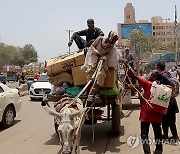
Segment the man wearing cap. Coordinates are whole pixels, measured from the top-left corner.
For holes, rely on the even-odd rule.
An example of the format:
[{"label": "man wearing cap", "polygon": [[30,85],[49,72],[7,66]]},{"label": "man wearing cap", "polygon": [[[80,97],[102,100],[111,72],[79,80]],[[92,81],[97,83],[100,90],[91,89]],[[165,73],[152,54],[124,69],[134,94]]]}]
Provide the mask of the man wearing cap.
[{"label": "man wearing cap", "polygon": [[[87,21],[87,25],[88,27],[87,29],[76,32],[74,32],[71,38],[68,43],[69,48],[72,45],[73,41],[74,40],[77,45],[79,49],[82,49],[86,47],[90,47],[90,46],[94,41],[94,40],[100,36],[104,36],[104,34],[101,30],[101,29],[94,26],[94,20],[91,18],[90,17]],[[80,36],[86,36],[86,40],[85,40]]]}]

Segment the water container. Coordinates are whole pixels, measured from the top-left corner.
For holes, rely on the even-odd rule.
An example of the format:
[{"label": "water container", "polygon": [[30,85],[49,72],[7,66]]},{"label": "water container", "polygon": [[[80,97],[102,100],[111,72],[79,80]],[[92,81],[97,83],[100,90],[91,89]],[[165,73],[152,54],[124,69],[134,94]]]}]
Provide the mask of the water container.
[{"label": "water container", "polygon": [[154,110],[163,114],[166,114],[167,110],[167,108],[168,108],[172,93],[172,88],[162,84],[160,85],[156,83],[158,82],[154,81],[152,84],[152,86],[150,90],[151,92],[151,98],[150,102],[153,108],[153,110]]}]

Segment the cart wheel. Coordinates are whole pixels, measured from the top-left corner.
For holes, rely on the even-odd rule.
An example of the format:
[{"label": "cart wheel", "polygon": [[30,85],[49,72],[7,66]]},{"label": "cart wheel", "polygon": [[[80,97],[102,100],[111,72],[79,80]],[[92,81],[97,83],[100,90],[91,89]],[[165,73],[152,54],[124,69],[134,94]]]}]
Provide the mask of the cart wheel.
[{"label": "cart wheel", "polygon": [[85,125],[89,125],[96,124],[97,123],[97,119],[94,119],[92,124],[92,119],[87,120],[86,118],[84,122]]},{"label": "cart wheel", "polygon": [[121,126],[120,115],[120,105],[115,103],[113,104],[112,105],[112,130],[114,135],[120,135]]}]

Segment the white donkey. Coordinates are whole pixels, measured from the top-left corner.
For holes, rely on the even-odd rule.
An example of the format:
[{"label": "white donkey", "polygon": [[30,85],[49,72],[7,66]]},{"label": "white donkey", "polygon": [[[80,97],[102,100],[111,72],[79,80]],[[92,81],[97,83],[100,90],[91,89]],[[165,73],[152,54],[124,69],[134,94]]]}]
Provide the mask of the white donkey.
[{"label": "white donkey", "polygon": [[72,98],[68,97],[64,98],[62,98],[58,103],[58,104],[55,108],[55,109],[50,108],[50,107],[47,103],[43,102],[45,103],[42,102],[42,105],[47,112],[51,115],[55,117],[55,121],[57,122],[58,120],[58,126],[57,131],[59,135],[60,142],[62,146],[62,154],[76,154],[80,152],[79,148],[80,134],[82,132],[78,132],[77,136],[75,138],[75,134],[79,125],[81,125],[81,119],[86,109],[87,108],[83,108],[83,102],[79,99],[77,99],[77,101],[71,105],[69,106],[72,100]]}]

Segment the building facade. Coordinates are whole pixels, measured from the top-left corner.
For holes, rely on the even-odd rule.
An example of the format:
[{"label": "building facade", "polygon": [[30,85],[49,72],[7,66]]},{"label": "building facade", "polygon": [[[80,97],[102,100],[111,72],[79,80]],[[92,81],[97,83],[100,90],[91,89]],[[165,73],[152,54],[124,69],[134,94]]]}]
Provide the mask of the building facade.
[{"label": "building facade", "polygon": [[164,47],[165,48],[174,44],[175,40],[175,24],[172,22],[168,22],[169,19],[163,19],[163,18],[159,16],[156,16],[151,18],[152,28],[152,35],[156,37],[161,43]]},{"label": "building facade", "polygon": [[124,23],[127,24],[135,23],[136,22],[135,19],[135,9],[132,4],[133,3],[127,3],[124,9]]},{"label": "building facade", "polygon": [[[139,30],[147,35],[151,35],[156,37],[161,43],[164,47],[165,48],[174,44],[175,40],[175,24],[172,22],[168,22],[169,18],[168,19],[164,19],[160,16],[155,16],[151,18],[151,22],[148,22],[148,20],[140,20],[140,21],[136,23],[135,18],[135,10],[132,4],[133,3],[127,3],[124,9],[124,23],[118,23],[117,26],[119,39],[117,43],[126,45],[128,40],[128,34],[134,29],[139,29]],[[177,23],[178,25],[180,24],[178,23]],[[126,36],[125,34],[126,32]],[[124,37],[125,36],[127,37]]]}]

